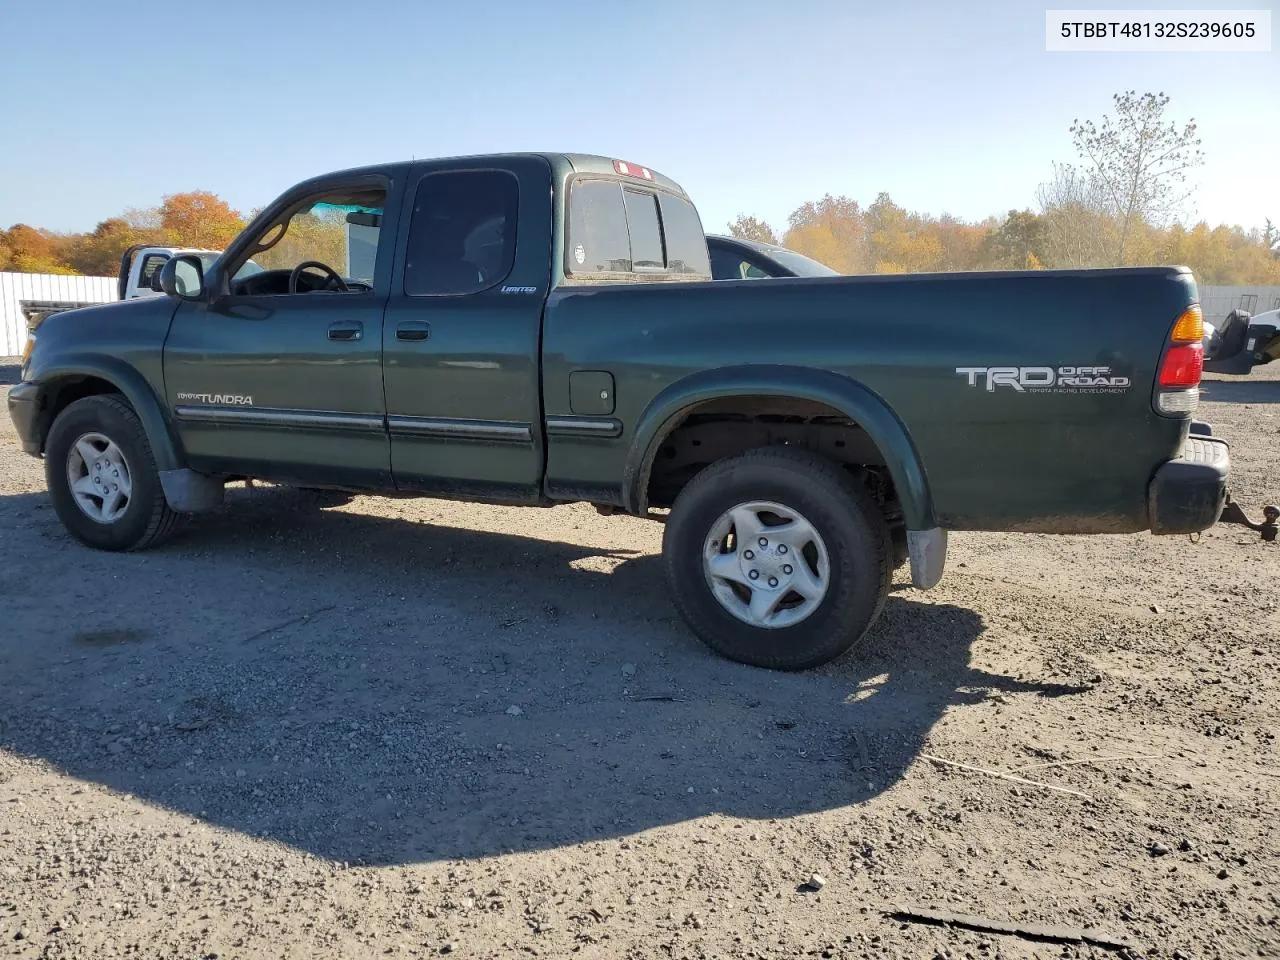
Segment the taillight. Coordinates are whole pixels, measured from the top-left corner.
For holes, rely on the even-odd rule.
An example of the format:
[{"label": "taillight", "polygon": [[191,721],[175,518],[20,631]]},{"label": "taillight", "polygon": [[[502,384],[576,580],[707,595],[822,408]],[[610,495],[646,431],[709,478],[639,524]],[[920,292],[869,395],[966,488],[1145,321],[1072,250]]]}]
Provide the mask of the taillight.
[{"label": "taillight", "polygon": [[1203,344],[1197,343],[1171,346],[1166,352],[1159,375],[1159,385],[1163,388],[1181,388],[1199,386],[1203,370]]},{"label": "taillight", "polygon": [[1204,335],[1203,315],[1199,305],[1191,305],[1179,318],[1175,324],[1170,338],[1173,343],[1201,343]]},{"label": "taillight", "polygon": [[1203,343],[1204,328],[1202,312],[1198,304],[1186,309],[1174,324],[1159,370],[1155,403],[1156,410],[1164,415],[1179,416],[1192,414],[1198,405],[1199,393],[1198,387],[1202,377],[1204,360]]}]

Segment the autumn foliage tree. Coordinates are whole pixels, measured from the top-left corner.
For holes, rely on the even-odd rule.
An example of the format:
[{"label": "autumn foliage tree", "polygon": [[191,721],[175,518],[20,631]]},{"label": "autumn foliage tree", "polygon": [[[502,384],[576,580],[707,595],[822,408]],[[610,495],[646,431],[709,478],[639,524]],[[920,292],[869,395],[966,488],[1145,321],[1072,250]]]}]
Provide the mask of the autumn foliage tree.
[{"label": "autumn foliage tree", "polygon": [[[1130,91],[1113,97],[1111,114],[1096,121],[1077,120],[1067,128],[1078,155],[1076,164],[1057,164],[1035,193],[1036,208],[1018,209],[978,222],[908,210],[880,192],[867,207],[849,196],[828,194],[795,208],[782,230],[746,212],[726,226],[733,236],[786,245],[845,274],[938,272],[976,270],[1106,267],[1147,263],[1187,265],[1203,284],[1280,285],[1280,230],[1269,219],[1262,230],[1179,222],[1189,174],[1203,160],[1195,122],[1178,123],[1168,117],[1168,96]],[[55,234],[20,223],[0,233],[0,270],[114,275],[123,250],[136,243],[222,249],[243,229],[245,218],[212,192],[196,191],[167,195],[158,207],[129,211],[103,221],[87,234]],[[305,258],[342,265],[345,251],[344,221],[336,212],[321,210],[295,217],[281,243],[255,258],[263,267],[290,266]]]},{"label": "autumn foliage tree", "polygon": [[222,199],[205,190],[167,195],[158,208],[132,209],[100,222],[91,232],[80,234],[57,234],[20,224],[0,232],[0,269],[20,272],[113,275],[117,272],[122,254],[130,245],[141,244],[221,250],[244,228],[244,219]]},{"label": "autumn foliage tree", "polygon": [[160,229],[177,244],[220,251],[235,238],[245,225],[243,218],[222,199],[207,191],[194,191],[165,196],[158,212]]},{"label": "autumn foliage tree", "polygon": [[[1003,217],[970,224],[945,214],[939,217],[904,210],[882,192],[866,209],[850,198],[827,196],[800,206],[790,216],[783,243],[844,273],[899,273],[968,270],[1108,267],[1138,264],[1173,264],[1190,266],[1200,283],[1230,285],[1280,285],[1280,230],[1268,220],[1263,230],[1247,231],[1239,227],[1179,224],[1189,173],[1204,160],[1194,120],[1179,124],[1166,116],[1169,98],[1163,93],[1138,95],[1132,91],[1113,97],[1113,114],[1096,121],[1077,120],[1068,128],[1079,155],[1079,164],[1055,164],[1050,178],[1037,189],[1038,209],[1011,210]],[[736,221],[762,231],[772,228],[745,214]]]},{"label": "autumn foliage tree", "polygon": [[778,240],[773,228],[768,224],[752,216],[740,215],[735,220],[727,226],[732,236],[741,239],[777,245]]},{"label": "autumn foliage tree", "polygon": [[16,224],[0,237],[0,245],[7,259],[7,265],[1,268],[19,272],[40,273],[63,273],[68,274],[76,272],[60,258],[59,236],[24,224]]}]

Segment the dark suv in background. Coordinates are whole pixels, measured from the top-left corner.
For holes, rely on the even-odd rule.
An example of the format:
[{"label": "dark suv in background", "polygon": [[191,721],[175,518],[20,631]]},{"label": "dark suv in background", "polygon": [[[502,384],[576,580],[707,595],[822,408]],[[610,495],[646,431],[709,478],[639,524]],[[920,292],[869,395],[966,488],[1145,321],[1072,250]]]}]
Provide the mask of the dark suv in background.
[{"label": "dark suv in background", "polygon": [[720,235],[708,235],[706,239],[711,263],[712,279],[719,280],[759,279],[778,277],[826,277],[837,276],[838,272],[817,261],[782,246]]}]

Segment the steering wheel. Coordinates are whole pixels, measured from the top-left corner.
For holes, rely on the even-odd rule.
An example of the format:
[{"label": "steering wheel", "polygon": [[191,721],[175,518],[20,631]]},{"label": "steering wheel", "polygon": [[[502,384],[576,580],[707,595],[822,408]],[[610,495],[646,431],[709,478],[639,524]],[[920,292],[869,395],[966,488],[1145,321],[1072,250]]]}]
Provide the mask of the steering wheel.
[{"label": "steering wheel", "polygon": [[298,293],[297,285],[303,271],[310,268],[315,268],[327,274],[336,286],[337,291],[344,293],[350,292],[340,275],[332,268],[326,264],[318,261],[304,261],[293,268],[289,276],[288,291],[292,295]]}]

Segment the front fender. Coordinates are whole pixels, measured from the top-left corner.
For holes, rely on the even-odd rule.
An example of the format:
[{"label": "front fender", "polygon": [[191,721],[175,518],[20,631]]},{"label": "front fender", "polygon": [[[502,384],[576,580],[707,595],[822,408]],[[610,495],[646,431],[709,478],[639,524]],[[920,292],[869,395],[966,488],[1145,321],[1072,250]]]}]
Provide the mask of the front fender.
[{"label": "front fender", "polygon": [[905,425],[879,395],[855,380],[830,371],[782,365],[752,364],[701,371],[669,385],[652,400],[638,421],[624,471],[624,505],[630,512],[642,514],[647,508],[645,491],[654,458],[668,434],[677,427],[696,405],[714,399],[755,396],[799,399],[821,403],[839,411],[866,431],[883,456],[899,498],[908,530],[927,530],[937,526],[925,471],[915,446]]},{"label": "front fender", "polygon": [[[61,356],[51,362],[41,364],[30,372],[30,379],[40,385],[41,392],[56,389],[60,381],[90,377],[102,380],[110,384],[122,394],[137,414],[144,427],[159,471],[180,469],[184,464],[161,402],[145,377],[124,361],[105,355],[81,353]],[[42,447],[52,420],[45,416],[38,440]]]}]

